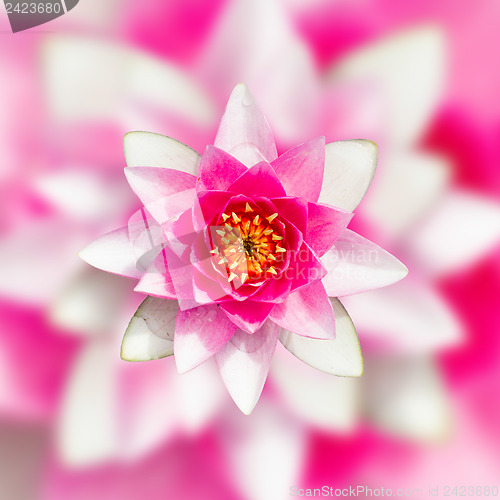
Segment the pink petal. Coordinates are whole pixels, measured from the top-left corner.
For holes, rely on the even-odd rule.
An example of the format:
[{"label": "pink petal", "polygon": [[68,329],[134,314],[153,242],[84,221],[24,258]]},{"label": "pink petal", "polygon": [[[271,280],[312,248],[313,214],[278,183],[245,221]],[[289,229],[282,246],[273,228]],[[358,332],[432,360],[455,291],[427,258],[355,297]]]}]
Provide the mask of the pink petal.
[{"label": "pink petal", "polygon": [[231,193],[220,191],[206,191],[204,192],[199,192],[193,208],[193,222],[195,230],[200,231],[213,219],[213,217],[222,211],[229,200],[234,195]]},{"label": "pink petal", "polygon": [[138,270],[142,272],[146,271],[155,258],[160,252],[165,244],[164,236],[161,228],[155,219],[152,218],[148,211],[143,208],[132,215],[129,220],[128,225],[128,234],[131,248],[136,260],[136,266]]},{"label": "pink petal", "polygon": [[329,296],[334,297],[348,295],[386,286],[397,282],[407,275],[408,270],[399,260],[375,244],[350,230],[346,229],[337,240],[332,248],[324,254],[321,260],[328,271],[327,275],[323,278],[323,283]]},{"label": "pink petal", "polygon": [[295,197],[284,197],[282,198],[274,198],[271,200],[278,210],[280,216],[283,217],[289,221],[305,235],[306,234],[308,217],[308,205],[303,199]]},{"label": "pink petal", "polygon": [[319,281],[290,294],[285,302],[277,305],[270,314],[270,319],[282,327],[297,334],[312,338],[330,340],[335,338],[335,321],[333,309],[323,284]]},{"label": "pink petal", "polygon": [[134,278],[141,278],[142,272],[137,266],[137,258],[133,251],[129,238],[129,232],[127,227],[122,227],[99,238],[79,252],[79,256],[87,263],[97,268],[111,273]]},{"label": "pink petal", "polygon": [[191,248],[190,261],[197,270],[213,280],[217,280],[217,272],[212,263],[214,255],[210,253],[210,250],[206,242],[204,232],[197,233],[197,235],[192,244]]},{"label": "pink petal", "polygon": [[287,275],[286,272],[278,277],[269,279],[258,290],[251,298],[253,300],[267,302],[279,303],[284,301],[290,292],[292,284],[292,282]]},{"label": "pink petal", "polygon": [[285,189],[287,195],[302,197],[309,201],[317,201],[320,195],[323,179],[325,160],[325,137],[320,137],[298,146],[288,151],[272,162],[272,166],[276,172]]},{"label": "pink petal", "polygon": [[175,362],[179,373],[184,373],[198,366],[222,348],[236,331],[238,329],[216,305],[209,305],[178,312],[175,326],[174,349]]},{"label": "pink petal", "polygon": [[215,358],[224,383],[234,401],[243,413],[250,414],[255,406],[261,394],[269,369],[272,357],[275,350],[279,327],[268,320],[260,330],[251,335],[241,330],[237,331],[220,351],[216,353]]},{"label": "pink petal", "polygon": [[194,299],[200,304],[209,304],[211,303],[232,300],[227,294],[227,292],[218,282],[211,279],[202,273],[195,269],[193,269],[193,285]]},{"label": "pink petal", "polygon": [[275,305],[272,303],[256,302],[251,300],[247,300],[242,302],[232,301],[221,304],[220,307],[228,316],[230,320],[242,330],[249,333],[255,333],[264,323]]},{"label": "pink petal", "polygon": [[267,122],[249,90],[244,84],[239,84],[234,89],[227,104],[214,144],[217,147],[231,154],[249,168],[263,159],[269,162],[273,161],[277,156],[276,146],[271,131]]},{"label": "pink petal", "polygon": [[192,209],[188,209],[172,221],[161,226],[170,248],[182,259],[188,261],[192,245],[196,238],[198,233],[194,229],[193,224]]},{"label": "pink petal", "polygon": [[176,298],[176,292],[167,264],[166,251],[162,250],[144,274],[134,290],[146,294],[164,298],[175,299]]},{"label": "pink petal", "polygon": [[194,188],[196,183],[196,178],[194,175],[173,169],[150,167],[126,167],[125,174],[130,185],[145,206],[160,199],[172,195],[176,193],[189,190]]},{"label": "pink petal", "polygon": [[193,187],[192,189],[181,191],[162,198],[160,198],[144,206],[160,225],[168,222],[171,218],[192,207],[196,195],[196,191]]},{"label": "pink petal", "polygon": [[208,146],[201,160],[199,170],[199,180],[197,184],[197,190],[201,190],[205,191],[212,190],[217,190],[224,191],[239,177],[247,171],[247,167],[232,156],[223,150],[212,146]]},{"label": "pink petal", "polygon": [[251,168],[228,187],[228,191],[249,196],[262,196],[270,198],[286,196],[286,192],[272,167],[266,162],[260,162]]},{"label": "pink petal", "polygon": [[327,271],[323,264],[312,250],[307,243],[303,242],[298,252],[296,252],[293,259],[290,263],[287,274],[292,280],[292,291],[296,290],[308,284],[321,279],[327,274]]},{"label": "pink petal", "polygon": [[323,204],[315,203],[308,203],[308,216],[306,237],[305,240],[320,258],[328,249],[330,249],[335,241],[346,228],[353,216],[353,214],[338,208]]},{"label": "pink petal", "polygon": [[294,224],[288,222],[285,229],[286,233],[286,236],[284,240],[284,244],[289,250],[286,255],[288,258],[292,257],[296,257],[304,241],[303,233],[297,229]]}]

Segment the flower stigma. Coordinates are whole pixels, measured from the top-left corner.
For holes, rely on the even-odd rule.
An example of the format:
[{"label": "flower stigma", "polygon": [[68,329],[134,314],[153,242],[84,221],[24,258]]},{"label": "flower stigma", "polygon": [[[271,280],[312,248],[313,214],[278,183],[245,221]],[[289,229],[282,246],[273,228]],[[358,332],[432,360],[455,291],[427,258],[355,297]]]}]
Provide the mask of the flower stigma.
[{"label": "flower stigma", "polygon": [[286,249],[283,244],[285,232],[285,225],[278,218],[278,213],[267,214],[258,206],[253,207],[247,202],[243,208],[226,209],[217,220],[217,225],[212,235],[212,248],[211,252],[214,263],[231,284],[236,280],[241,284],[257,286],[268,278],[277,276],[281,273],[280,265],[285,259]]}]

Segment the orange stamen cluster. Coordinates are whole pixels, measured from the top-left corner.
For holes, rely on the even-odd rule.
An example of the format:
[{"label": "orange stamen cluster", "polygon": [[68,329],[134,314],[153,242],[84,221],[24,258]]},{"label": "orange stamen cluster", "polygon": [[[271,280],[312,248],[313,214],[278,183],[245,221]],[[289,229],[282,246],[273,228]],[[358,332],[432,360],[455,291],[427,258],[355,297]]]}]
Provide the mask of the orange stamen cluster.
[{"label": "orange stamen cluster", "polygon": [[237,280],[242,284],[260,284],[265,278],[276,276],[279,272],[279,264],[283,259],[286,250],[283,245],[283,238],[282,231],[275,220],[279,216],[276,212],[267,216],[260,211],[251,207],[247,202],[245,207],[237,212],[228,210],[222,214],[212,238],[214,244],[211,252],[217,265],[225,269],[229,282]]}]

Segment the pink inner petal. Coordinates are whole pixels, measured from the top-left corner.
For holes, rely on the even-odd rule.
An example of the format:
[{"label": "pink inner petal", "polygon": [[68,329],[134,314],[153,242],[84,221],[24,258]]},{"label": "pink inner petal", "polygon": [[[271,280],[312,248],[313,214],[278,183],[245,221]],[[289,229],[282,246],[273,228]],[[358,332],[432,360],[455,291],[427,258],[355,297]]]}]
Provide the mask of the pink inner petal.
[{"label": "pink inner petal", "polygon": [[216,305],[207,305],[183,311],[179,310],[176,320],[174,342],[174,356],[178,371],[183,373],[197,366],[206,360],[222,348],[235,332],[237,328]]},{"label": "pink inner petal", "polygon": [[261,162],[249,169],[232,184],[228,187],[228,191],[253,197],[256,196],[261,196],[269,198],[286,196],[286,192],[272,167],[266,162]]},{"label": "pink inner petal", "polygon": [[324,287],[320,281],[319,281],[290,294],[285,302],[277,305],[270,314],[270,319],[283,328],[303,336],[320,339],[335,339],[335,320],[332,306]]},{"label": "pink inner petal", "polygon": [[257,302],[250,300],[242,302],[235,302],[237,301],[226,302],[220,305],[221,309],[228,315],[229,319],[241,329],[249,333],[255,333],[263,324],[266,320],[275,305],[271,303]]},{"label": "pink inner petal", "polygon": [[286,191],[289,196],[299,196],[314,202],[318,200],[321,191],[323,179],[325,160],[325,137],[320,137],[298,146],[288,151],[272,162],[272,167],[274,168]]},{"label": "pink inner petal", "polygon": [[331,247],[340,235],[346,228],[353,216],[353,214],[344,210],[324,204],[310,202],[308,205],[308,213],[307,230],[305,240],[320,258]]},{"label": "pink inner petal", "polygon": [[247,171],[247,167],[240,162],[235,158],[226,152],[214,146],[207,146],[206,150],[201,159],[199,170],[198,181],[196,187],[198,191],[202,191],[217,190],[224,191],[237,179]]}]

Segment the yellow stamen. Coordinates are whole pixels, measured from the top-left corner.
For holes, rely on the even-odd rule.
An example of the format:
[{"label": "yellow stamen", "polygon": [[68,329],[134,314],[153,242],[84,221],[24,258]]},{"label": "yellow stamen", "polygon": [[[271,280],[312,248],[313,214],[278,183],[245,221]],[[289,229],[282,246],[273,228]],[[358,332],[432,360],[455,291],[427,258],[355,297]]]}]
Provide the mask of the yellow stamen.
[{"label": "yellow stamen", "polygon": [[270,222],[272,222],[278,215],[278,213],[275,213],[270,216],[265,218]]},{"label": "yellow stamen", "polygon": [[225,225],[229,230],[232,230],[233,229],[231,225],[230,224],[226,222]]},{"label": "yellow stamen", "polygon": [[279,236],[275,234],[272,235],[272,240],[277,241],[281,240],[284,238],[281,236]]},{"label": "yellow stamen", "polygon": [[252,212],[253,210],[249,204],[248,202],[246,203],[245,212]]},{"label": "yellow stamen", "polygon": [[245,225],[244,228],[247,232],[249,230],[251,222],[252,221],[248,220]]},{"label": "yellow stamen", "polygon": [[248,277],[248,274],[246,273],[241,273],[241,275],[240,279],[242,284],[244,284]]},{"label": "yellow stamen", "polygon": [[254,266],[260,274],[261,272],[262,274],[262,269],[260,265],[256,262],[255,261]]},{"label": "yellow stamen", "polygon": [[269,253],[268,257],[270,260],[274,260],[275,262],[276,258],[273,254]]},{"label": "yellow stamen", "polygon": [[277,274],[277,272],[272,265],[267,271],[275,275]]},{"label": "yellow stamen", "polygon": [[241,219],[237,216],[235,212],[232,212],[232,217],[234,222],[237,223],[241,221]]},{"label": "yellow stamen", "polygon": [[225,236],[226,232],[222,230],[216,230],[217,233],[221,236]]},{"label": "yellow stamen", "polygon": [[226,257],[224,257],[217,263],[220,264],[227,263],[228,261]]},{"label": "yellow stamen", "polygon": [[229,239],[225,238],[222,238],[222,242],[226,243],[224,244],[228,244],[230,243]]},{"label": "yellow stamen", "polygon": [[223,212],[222,217],[224,221],[225,222],[230,216],[224,213]]},{"label": "yellow stamen", "polygon": [[231,273],[228,279],[229,282],[233,281],[237,276],[235,273],[231,272]]},{"label": "yellow stamen", "polygon": [[284,253],[282,252],[286,252],[286,249],[283,248],[278,245],[276,247],[276,251],[279,252]]},{"label": "yellow stamen", "polygon": [[264,231],[263,234],[265,235],[269,235],[269,234],[273,233],[273,229],[268,229]]},{"label": "yellow stamen", "polygon": [[256,215],[254,219],[253,218],[253,223],[254,225],[258,225],[259,223],[259,215]]},{"label": "yellow stamen", "polygon": [[215,254],[219,254],[219,250],[218,247],[210,251],[210,253]]},{"label": "yellow stamen", "polygon": [[229,267],[229,269],[233,270],[235,268],[239,265],[239,262],[235,261],[237,262],[233,262]]}]

